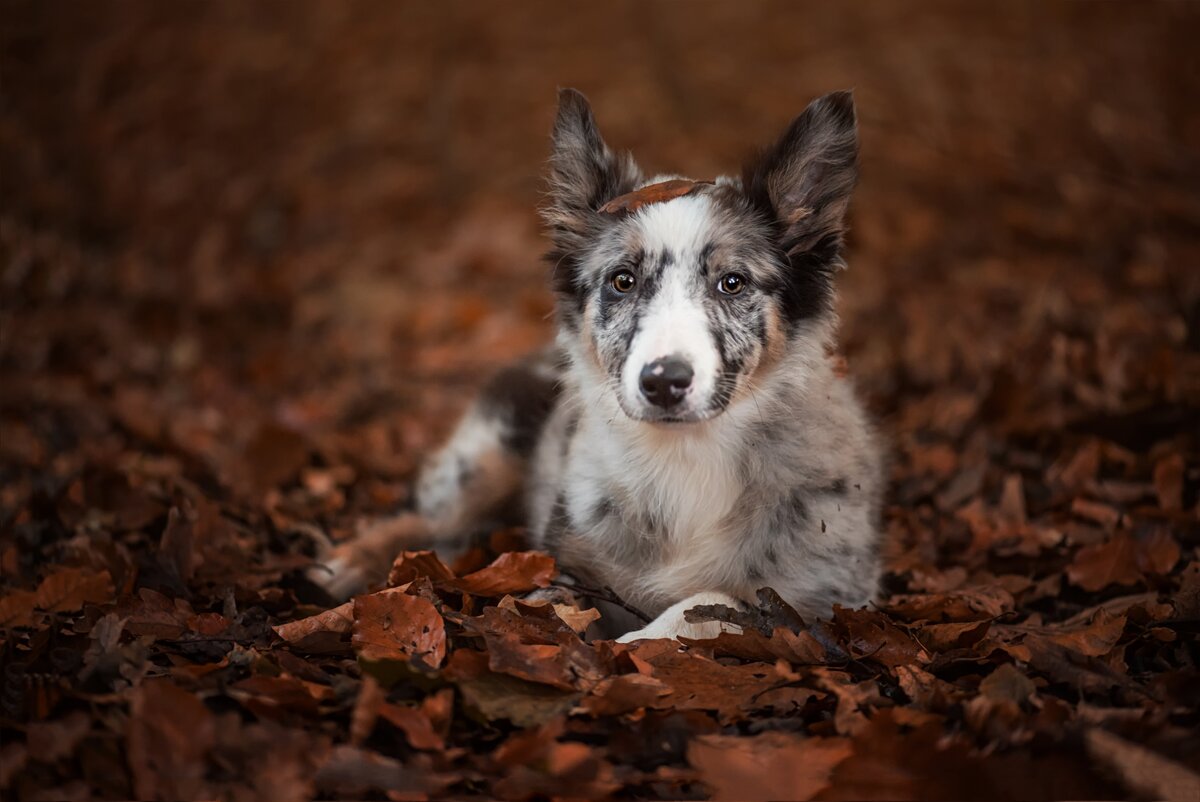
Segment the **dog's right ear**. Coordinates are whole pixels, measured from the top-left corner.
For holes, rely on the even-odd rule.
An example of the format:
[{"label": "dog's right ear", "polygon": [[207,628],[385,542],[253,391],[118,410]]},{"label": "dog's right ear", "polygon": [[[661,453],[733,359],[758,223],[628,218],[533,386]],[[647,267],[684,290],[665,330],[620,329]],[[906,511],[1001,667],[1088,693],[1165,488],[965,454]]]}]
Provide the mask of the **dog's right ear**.
[{"label": "dog's right ear", "polygon": [[601,218],[597,210],[609,200],[632,190],[641,179],[641,172],[628,152],[614,153],[605,143],[598,129],[590,106],[584,95],[573,89],[561,89],[558,96],[559,104],[553,134],[553,151],[550,162],[549,179],[549,203],[541,211],[558,251],[571,252],[583,246],[598,227]]}]

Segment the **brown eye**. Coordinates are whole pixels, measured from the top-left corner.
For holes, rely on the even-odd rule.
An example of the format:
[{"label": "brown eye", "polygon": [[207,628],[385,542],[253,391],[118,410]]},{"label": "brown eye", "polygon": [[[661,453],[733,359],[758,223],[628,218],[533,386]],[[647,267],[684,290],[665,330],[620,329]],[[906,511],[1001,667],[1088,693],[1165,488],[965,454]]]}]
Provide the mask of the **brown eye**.
[{"label": "brown eye", "polygon": [[625,294],[630,292],[634,289],[636,281],[634,276],[629,271],[622,271],[617,273],[612,277],[611,282],[613,289],[619,293]]},{"label": "brown eye", "polygon": [[718,283],[718,289],[721,293],[729,295],[737,295],[743,291],[747,283],[744,277],[735,273],[730,273],[722,277]]}]

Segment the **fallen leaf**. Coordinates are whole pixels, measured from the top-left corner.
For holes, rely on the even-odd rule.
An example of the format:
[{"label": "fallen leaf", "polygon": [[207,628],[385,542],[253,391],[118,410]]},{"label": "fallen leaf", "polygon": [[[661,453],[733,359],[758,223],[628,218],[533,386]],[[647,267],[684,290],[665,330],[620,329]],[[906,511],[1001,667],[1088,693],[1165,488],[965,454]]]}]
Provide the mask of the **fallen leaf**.
[{"label": "fallen leaf", "polygon": [[889,666],[928,663],[930,656],[918,641],[879,612],[868,610],[850,610],[835,605],[834,612],[834,627],[849,651],[856,659],[867,659]]},{"label": "fallen leaf", "polygon": [[416,707],[384,702],[378,710],[379,717],[401,730],[410,746],[416,749],[437,751],[444,749],[444,740],[434,729],[433,725],[425,711]]},{"label": "fallen leaf", "polygon": [[593,715],[617,715],[645,707],[660,706],[663,698],[671,693],[671,688],[655,677],[635,673],[606,678],[591,689],[589,693],[580,703],[582,708]]},{"label": "fallen leaf", "polygon": [[605,672],[593,647],[583,642],[574,631],[561,621],[549,606],[526,608],[525,614],[497,607],[486,608],[481,617],[464,620],[464,628],[483,635],[489,656],[489,667],[494,671],[534,682],[544,683],[566,690],[577,688],[585,689],[595,684]]},{"label": "fallen leaf", "polygon": [[699,771],[701,779],[711,789],[713,800],[809,800],[830,785],[830,776],[834,768],[853,752],[850,742],[843,738],[808,738],[784,732],[769,732],[758,736],[744,737],[704,734],[688,745],[688,761]]},{"label": "fallen leaf", "polygon": [[599,213],[612,215],[633,213],[646,205],[667,201],[690,194],[697,190],[711,185],[711,182],[698,182],[686,179],[672,179],[644,186],[640,189],[619,196],[609,201],[599,208]]},{"label": "fallen leaf", "polygon": [[1153,474],[1153,482],[1160,506],[1167,512],[1178,512],[1182,510],[1183,502],[1185,463],[1182,454],[1175,453],[1161,459],[1155,464]]},{"label": "fallen leaf", "polygon": [[557,616],[573,630],[578,634],[584,634],[590,625],[601,619],[601,613],[597,608],[593,607],[582,609],[569,604],[552,604],[553,608]]},{"label": "fallen leaf", "polygon": [[216,740],[216,724],[214,716],[195,695],[165,680],[145,682],[133,695],[128,726],[127,747],[135,794],[138,799],[185,799],[208,798],[212,796],[206,777],[205,757]]},{"label": "fallen leaf", "polygon": [[39,585],[35,592],[35,603],[37,608],[49,612],[72,612],[80,610],[88,603],[101,604],[112,601],[114,590],[109,572],[88,573],[78,568],[62,568],[46,577]]},{"label": "fallen leaf", "polygon": [[497,597],[507,594],[524,592],[549,585],[556,573],[554,558],[547,554],[539,552],[505,552],[484,568],[460,578],[453,584],[462,590],[481,596]]},{"label": "fallen leaf", "polygon": [[985,585],[964,588],[944,593],[895,595],[888,599],[883,609],[890,614],[906,621],[927,621],[936,623],[969,622],[995,618],[1015,608],[1015,602],[1011,593],[998,585]]},{"label": "fallen leaf", "polygon": [[424,576],[436,581],[452,581],[456,579],[452,570],[442,562],[435,552],[426,550],[424,551],[404,551],[395,559],[387,580],[387,584],[392,587],[405,584],[419,577]]},{"label": "fallen leaf", "polygon": [[353,605],[352,643],[360,659],[371,661],[397,660],[414,662],[419,668],[437,668],[446,656],[446,634],[442,618],[433,604],[423,598],[399,592],[381,592],[354,598]]},{"label": "fallen leaf", "polygon": [[1090,728],[1085,734],[1084,739],[1088,752],[1097,761],[1110,769],[1120,778],[1131,795],[1142,798],[1169,800],[1173,802],[1193,802],[1200,797],[1200,775],[1183,765],[1162,756],[1150,749],[1098,728]]},{"label": "fallen leaf", "polygon": [[1124,531],[1118,532],[1106,542],[1081,548],[1066,571],[1067,578],[1074,584],[1088,591],[1099,591],[1111,585],[1134,585],[1141,581],[1144,575],[1158,575],[1167,573],[1175,566],[1180,556],[1179,543],[1166,530],[1156,529],[1145,536],[1135,537]]},{"label": "fallen leaf", "polygon": [[1136,543],[1128,533],[1120,531],[1106,542],[1092,546],[1087,546],[1080,549],[1066,570],[1066,576],[1071,583],[1088,591],[1098,591],[1110,585],[1133,585],[1142,580],[1142,574],[1138,567]]},{"label": "fallen leaf", "polygon": [[25,627],[31,626],[34,621],[33,613],[37,600],[37,594],[32,591],[18,591],[12,592],[0,599],[0,628]]},{"label": "fallen leaf", "polygon": [[347,645],[354,623],[354,602],[352,601],[313,616],[273,627],[274,631],[284,640],[301,650],[315,653],[341,650]]},{"label": "fallen leaf", "polygon": [[465,706],[476,718],[488,721],[505,719],[520,727],[532,727],[539,726],[570,711],[579,699],[579,694],[493,672],[488,668],[488,655],[465,649],[454,651],[443,674],[459,688]]},{"label": "fallen leaf", "polygon": [[1036,687],[1032,681],[1013,665],[1007,663],[1002,665],[986,677],[980,684],[980,693],[997,702],[1007,701],[1018,705],[1026,702],[1036,693]]}]

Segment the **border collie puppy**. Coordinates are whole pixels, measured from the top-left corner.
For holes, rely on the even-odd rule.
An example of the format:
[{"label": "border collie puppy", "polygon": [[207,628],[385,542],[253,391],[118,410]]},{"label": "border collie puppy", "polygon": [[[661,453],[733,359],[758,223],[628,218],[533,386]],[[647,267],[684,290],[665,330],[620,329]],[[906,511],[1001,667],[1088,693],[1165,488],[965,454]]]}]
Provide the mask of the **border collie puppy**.
[{"label": "border collie puppy", "polygon": [[[534,547],[553,553],[561,569],[582,587],[611,588],[622,600],[654,617],[645,627],[615,605],[603,606],[609,634],[622,639],[714,635],[729,624],[688,622],[684,612],[697,605],[753,603],[758,588],[771,587],[806,617],[828,617],[832,605],[861,606],[875,596],[880,570],[881,449],[851,385],[830,363],[835,327],[833,278],[842,260],[845,215],[856,176],[857,138],[853,99],[847,91],[816,99],[740,176],[699,183],[668,176],[646,178],[628,153],[614,153],[602,139],[585,96],[563,89],[554,130],[548,206],[542,212],[553,244],[550,260],[557,299],[558,337],[554,347],[501,373],[482,393],[446,446],[426,463],[417,483],[418,530],[442,542],[470,533],[516,504],[522,508]],[[406,545],[415,528],[402,526],[389,535],[361,538],[329,555],[328,573],[313,575],[340,596],[359,589],[388,549]]]}]

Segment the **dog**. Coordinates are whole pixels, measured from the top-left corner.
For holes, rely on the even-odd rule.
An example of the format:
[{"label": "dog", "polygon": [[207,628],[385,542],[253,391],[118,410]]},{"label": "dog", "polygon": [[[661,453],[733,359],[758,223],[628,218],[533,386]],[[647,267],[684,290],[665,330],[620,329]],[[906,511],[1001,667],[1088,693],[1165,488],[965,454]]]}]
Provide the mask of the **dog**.
[{"label": "dog", "polygon": [[446,445],[426,462],[416,484],[417,521],[343,546],[327,560],[328,573],[315,575],[329,590],[342,596],[361,588],[372,564],[390,565],[390,550],[421,537],[447,544],[516,508],[525,519],[533,546],[555,555],[559,568],[582,588],[605,588],[652,619],[646,624],[610,602],[603,605],[608,634],[619,639],[709,637],[737,626],[716,620],[689,620],[688,611],[700,605],[752,605],[760,588],[770,587],[806,618],[828,618],[834,605],[860,607],[876,596],[881,570],[880,519],[883,455],[877,436],[851,385],[833,365],[835,274],[842,267],[846,213],[857,175],[857,116],[850,92],[831,93],[814,101],[741,174],[704,183],[672,176],[645,177],[630,154],[612,151],[601,136],[588,101],[580,92],[560,90],[543,218],[549,233],[558,329],[555,345],[501,372],[486,386]]}]

